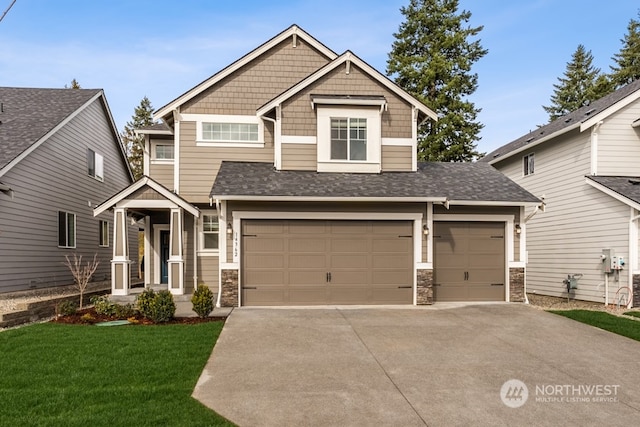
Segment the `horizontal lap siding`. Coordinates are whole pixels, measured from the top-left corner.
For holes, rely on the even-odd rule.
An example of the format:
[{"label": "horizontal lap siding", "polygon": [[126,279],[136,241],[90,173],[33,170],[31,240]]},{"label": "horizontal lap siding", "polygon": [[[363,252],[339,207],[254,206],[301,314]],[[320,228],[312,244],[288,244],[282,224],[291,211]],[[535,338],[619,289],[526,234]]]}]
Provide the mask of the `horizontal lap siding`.
[{"label": "horizontal lap siding", "polygon": [[175,189],[173,185],[174,179],[174,168],[173,164],[153,164],[153,163],[149,165],[150,171],[150,176],[159,183],[171,190]]},{"label": "horizontal lap siding", "polygon": [[[66,255],[71,255],[75,252],[84,256],[83,261],[98,253],[100,263],[93,280],[106,280],[110,278],[110,263],[113,247],[113,213],[107,212],[97,218],[93,218],[93,207],[119,191],[130,183],[117,143],[113,136],[100,101],[96,101],[1,178],[15,190],[14,200],[0,196],[0,292],[37,287],[45,287],[72,283],[73,279],[64,263]],[[58,210],[76,213],[76,249],[58,249]],[[104,183],[87,176],[86,148],[91,148],[104,157]],[[110,227],[110,247],[99,247],[99,220],[107,220]],[[129,231],[129,243],[133,262],[137,264],[137,226],[130,226]]]},{"label": "horizontal lap siding", "polygon": [[598,175],[633,176],[640,176],[640,128],[634,128],[630,125],[640,117],[640,102],[637,101],[622,109],[610,117],[605,119],[599,130],[598,143]]},{"label": "horizontal lap siding", "polygon": [[282,170],[317,170],[317,144],[282,144]]},{"label": "horizontal lap siding", "polygon": [[412,171],[412,146],[388,146],[382,145],[382,171]]},{"label": "horizontal lap siding", "polygon": [[[600,302],[604,302],[604,278],[600,256],[602,249],[614,248],[617,255],[628,256],[629,207],[586,184],[585,177],[590,171],[590,132],[580,133],[576,130],[563,137],[523,153],[535,152],[535,174],[526,177],[522,177],[522,156],[518,155],[497,165],[500,170],[538,197],[544,196],[546,204],[545,212],[538,212],[527,224],[527,245],[528,253],[527,276],[527,290],[549,295],[566,297],[566,290],[562,282],[570,274],[584,274],[578,282],[576,298]],[[609,296],[611,301],[618,287],[627,285],[627,274],[623,271],[617,284],[611,275]]]}]

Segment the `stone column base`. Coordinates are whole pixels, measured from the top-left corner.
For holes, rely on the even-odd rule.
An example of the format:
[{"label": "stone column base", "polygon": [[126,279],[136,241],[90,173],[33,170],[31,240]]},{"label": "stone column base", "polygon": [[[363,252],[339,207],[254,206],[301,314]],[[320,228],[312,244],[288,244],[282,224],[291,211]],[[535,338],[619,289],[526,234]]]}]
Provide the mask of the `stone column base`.
[{"label": "stone column base", "polygon": [[434,300],[433,295],[433,270],[419,269],[418,268],[417,273],[416,287],[417,285],[416,294],[416,305],[428,305],[433,304]]},{"label": "stone column base", "polygon": [[525,302],[525,269],[520,267],[521,268],[509,268],[509,292],[510,302]]},{"label": "stone column base", "polygon": [[222,288],[220,300],[221,307],[238,307],[239,303],[238,292],[238,270],[227,269],[223,269],[221,272],[221,280]]},{"label": "stone column base", "polygon": [[632,285],[633,295],[632,297],[633,307],[640,307],[640,274],[634,274],[632,280]]}]

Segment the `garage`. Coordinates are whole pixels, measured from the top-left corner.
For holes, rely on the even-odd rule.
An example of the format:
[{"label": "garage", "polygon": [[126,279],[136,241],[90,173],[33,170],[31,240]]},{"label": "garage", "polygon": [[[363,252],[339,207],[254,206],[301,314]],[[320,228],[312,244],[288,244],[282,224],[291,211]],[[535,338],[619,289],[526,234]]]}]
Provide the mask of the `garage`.
[{"label": "garage", "polygon": [[505,301],[505,226],[503,222],[434,222],[434,301]]},{"label": "garage", "polygon": [[273,306],[342,304],[413,304],[413,223],[408,221],[304,220],[252,220],[242,220],[242,243],[241,304],[247,306]]}]

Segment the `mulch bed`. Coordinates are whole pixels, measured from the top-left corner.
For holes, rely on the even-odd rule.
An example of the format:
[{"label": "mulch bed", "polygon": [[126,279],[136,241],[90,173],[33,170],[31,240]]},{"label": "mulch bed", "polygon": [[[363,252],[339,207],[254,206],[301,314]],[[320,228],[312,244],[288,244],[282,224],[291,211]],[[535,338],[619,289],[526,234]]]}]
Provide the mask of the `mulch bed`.
[{"label": "mulch bed", "polygon": [[110,316],[99,314],[92,308],[88,308],[79,310],[75,313],[70,315],[62,315],[50,321],[56,323],[70,324],[91,325],[103,322],[108,322],[118,320],[129,320],[131,324],[144,325],[151,325],[158,324],[162,325],[171,324],[195,324],[219,321],[225,322],[225,317],[208,317],[204,318],[194,317],[177,317],[167,322],[156,323],[146,318],[139,314],[137,314],[126,319],[121,319],[114,316]]}]

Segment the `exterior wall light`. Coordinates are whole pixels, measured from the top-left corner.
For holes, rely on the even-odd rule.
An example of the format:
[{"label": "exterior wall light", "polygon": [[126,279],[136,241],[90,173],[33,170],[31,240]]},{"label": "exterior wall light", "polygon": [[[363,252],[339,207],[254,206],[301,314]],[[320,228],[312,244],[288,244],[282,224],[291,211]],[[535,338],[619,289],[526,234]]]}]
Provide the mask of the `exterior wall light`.
[{"label": "exterior wall light", "polygon": [[516,234],[521,234],[522,230],[520,224],[516,224],[515,227]]}]

